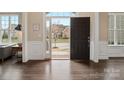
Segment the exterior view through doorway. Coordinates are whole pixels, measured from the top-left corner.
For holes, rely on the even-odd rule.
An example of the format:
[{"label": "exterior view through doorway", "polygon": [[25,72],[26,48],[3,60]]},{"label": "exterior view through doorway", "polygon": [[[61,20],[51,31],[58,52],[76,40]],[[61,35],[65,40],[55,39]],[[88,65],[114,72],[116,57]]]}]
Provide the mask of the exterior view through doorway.
[{"label": "exterior view through doorway", "polygon": [[52,59],[70,59],[70,18],[51,18],[51,37],[52,41],[51,39],[52,51]]},{"label": "exterior view through doorway", "polygon": [[73,13],[69,12],[70,13],[66,12],[60,12],[54,13],[56,12],[51,12],[47,14],[46,27],[47,33],[46,31],[47,45],[48,50],[47,52],[51,55],[48,57],[51,57],[51,59],[70,59],[70,18]]}]

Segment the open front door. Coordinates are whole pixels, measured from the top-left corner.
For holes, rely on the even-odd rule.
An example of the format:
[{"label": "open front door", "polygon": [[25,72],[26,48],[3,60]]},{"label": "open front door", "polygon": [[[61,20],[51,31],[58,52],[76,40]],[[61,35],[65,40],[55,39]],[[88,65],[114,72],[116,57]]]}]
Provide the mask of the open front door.
[{"label": "open front door", "polygon": [[84,60],[89,60],[90,50],[90,17],[75,17],[71,18],[71,53],[70,51],[71,59],[77,60],[75,59]]}]

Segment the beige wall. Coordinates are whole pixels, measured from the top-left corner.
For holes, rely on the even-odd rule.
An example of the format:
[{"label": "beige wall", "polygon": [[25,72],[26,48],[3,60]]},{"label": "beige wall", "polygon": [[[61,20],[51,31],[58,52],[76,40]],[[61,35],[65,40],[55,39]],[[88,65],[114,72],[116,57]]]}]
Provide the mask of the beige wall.
[{"label": "beige wall", "polygon": [[[42,31],[43,33],[43,13],[37,12],[29,12],[28,15],[28,41],[39,41],[43,40],[42,36],[43,37]],[[108,24],[108,19],[107,12],[101,12],[100,15],[100,41],[106,41],[107,39],[107,30],[108,26],[107,28]],[[78,13],[80,17],[91,17],[91,33],[94,28],[95,23],[94,25],[95,22],[95,13],[93,12],[80,12]],[[33,24],[39,24],[40,26],[40,30],[39,31],[35,31],[34,33],[33,28]],[[93,38],[94,37],[91,37],[91,41]]]},{"label": "beige wall", "polygon": [[100,41],[107,41],[108,31],[108,13],[106,12],[101,12],[100,15]]},{"label": "beige wall", "polygon": [[[28,12],[28,41],[42,41],[43,40],[42,36],[43,37],[42,33],[43,29],[43,16],[42,18],[43,14],[44,13],[38,12]],[[33,24],[39,24],[40,26],[40,30],[38,31],[33,31]]]}]

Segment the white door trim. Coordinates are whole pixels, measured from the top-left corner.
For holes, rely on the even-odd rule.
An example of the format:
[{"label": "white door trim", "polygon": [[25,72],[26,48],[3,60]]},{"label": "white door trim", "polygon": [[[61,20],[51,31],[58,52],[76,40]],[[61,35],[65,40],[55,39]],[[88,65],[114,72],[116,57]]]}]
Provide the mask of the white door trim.
[{"label": "white door trim", "polygon": [[22,49],[22,54],[23,52],[22,56],[22,60],[23,62],[27,62],[28,60],[28,41],[27,37],[28,33],[28,24],[27,26],[28,22],[28,15],[25,11],[25,13],[22,13],[22,33],[23,31],[22,40],[22,46],[23,44]]},{"label": "white door trim", "polygon": [[99,25],[100,27],[99,22],[100,24],[99,19],[99,13],[97,11],[95,14],[95,24],[94,37],[94,60],[92,61],[97,62],[99,62],[99,32],[100,30],[99,27],[100,29]]},{"label": "white door trim", "polygon": [[[99,30],[100,32],[99,27],[100,29],[99,25],[100,27],[99,22],[99,14],[97,11],[95,14],[95,18],[94,25],[95,23],[94,30],[92,30],[93,32],[94,33],[90,35],[93,35],[93,39],[94,39],[92,43],[92,46],[91,45],[90,43],[90,47],[92,47],[92,50],[90,53],[90,57],[91,55],[93,56],[89,58],[91,59],[95,62],[97,62],[95,63],[99,62]],[[44,59],[45,57],[45,50],[46,52],[45,48],[46,50],[45,41],[45,27],[46,17],[44,12],[43,15],[43,37],[44,47],[43,52],[44,50]],[[77,13],[76,17],[78,17],[79,16],[77,12],[76,15]]]},{"label": "white door trim", "polygon": [[[46,26],[46,22],[47,18],[51,19],[52,18],[65,18],[78,17],[79,14],[77,13],[76,12],[75,16],[68,17],[70,16],[66,17],[62,17],[58,16],[54,17],[46,17],[46,13],[44,11],[43,13],[43,47],[44,45],[43,50],[43,58],[46,59],[47,58],[46,53],[46,40],[45,42],[46,38],[46,32],[45,34]],[[52,54],[50,49],[50,55]],[[52,56],[50,56],[50,57],[51,57]]]},{"label": "white door trim", "polygon": [[47,13],[43,12],[43,36],[42,34],[43,38],[43,53],[42,56],[43,54],[43,59],[46,59],[47,58],[46,51],[46,14]]}]

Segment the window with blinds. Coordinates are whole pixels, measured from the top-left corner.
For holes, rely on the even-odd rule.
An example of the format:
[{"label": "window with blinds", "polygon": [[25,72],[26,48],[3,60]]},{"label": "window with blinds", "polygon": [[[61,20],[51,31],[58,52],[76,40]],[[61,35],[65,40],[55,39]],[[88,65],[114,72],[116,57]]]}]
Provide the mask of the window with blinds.
[{"label": "window with blinds", "polygon": [[120,13],[121,14],[115,13],[111,14],[109,14],[109,19],[108,34],[108,44],[111,45],[124,45],[124,14]]}]

